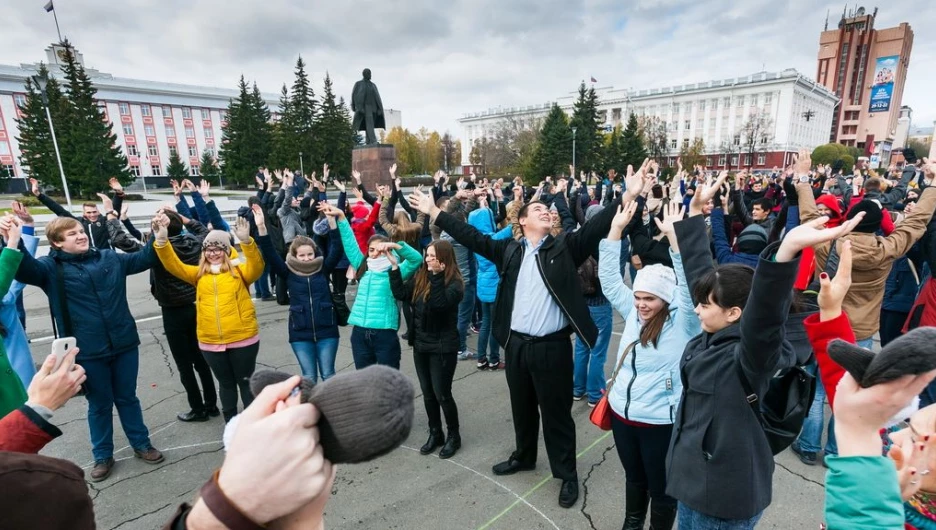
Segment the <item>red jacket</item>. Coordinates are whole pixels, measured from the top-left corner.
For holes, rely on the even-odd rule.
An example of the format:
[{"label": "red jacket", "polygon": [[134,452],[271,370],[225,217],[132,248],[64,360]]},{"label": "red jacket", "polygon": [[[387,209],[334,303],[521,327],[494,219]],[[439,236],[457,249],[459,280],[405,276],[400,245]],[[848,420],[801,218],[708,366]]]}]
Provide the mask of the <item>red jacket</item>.
[{"label": "red jacket", "polygon": [[367,257],[368,240],[375,234],[374,226],[378,218],[381,203],[379,201],[374,204],[366,218],[362,219],[354,218],[349,221],[356,240],[362,253]]},{"label": "red jacket", "polygon": [[62,435],[61,431],[55,426],[46,421],[43,417],[29,406],[24,405],[20,408],[11,412],[0,419],[0,451],[5,451],[25,453],[38,453],[44,446],[55,438]]},{"label": "red jacket", "polygon": [[831,407],[834,407],[834,400],[837,384],[847,371],[830,358],[827,350],[829,342],[834,339],[841,339],[853,344],[857,342],[847,316],[844,310],[839,317],[828,321],[821,322],[819,313],[808,316],[804,321],[804,327],[817,360],[821,379],[823,384]]}]

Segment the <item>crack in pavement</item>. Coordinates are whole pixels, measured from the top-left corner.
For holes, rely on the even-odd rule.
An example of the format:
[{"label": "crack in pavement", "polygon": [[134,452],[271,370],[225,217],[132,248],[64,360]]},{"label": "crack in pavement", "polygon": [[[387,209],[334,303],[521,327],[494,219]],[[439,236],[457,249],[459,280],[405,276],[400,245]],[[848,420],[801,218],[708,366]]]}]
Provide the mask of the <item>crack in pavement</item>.
[{"label": "crack in pavement", "polygon": [[186,456],[172,462],[165,463],[162,465],[154,466],[153,469],[120,479],[100,489],[100,491],[106,490],[123,482],[162,470],[196,456],[212,453],[216,453],[224,449],[223,446],[213,450],[200,451]]},{"label": "crack in pavement", "polygon": [[587,520],[592,530],[597,530],[597,529],[591,515],[586,511],[588,496],[588,488],[587,483],[595,469],[606,461],[607,456],[611,449],[615,447],[614,443],[605,448],[602,454],[601,459],[592,465],[581,484],[583,492],[580,511]]},{"label": "crack in pavement", "polygon": [[156,509],[120,522],[115,526],[111,527],[110,530],[115,530],[127,524],[138,520],[144,517],[154,514],[171,506],[175,505],[180,498],[186,498],[192,494],[198,488],[194,488],[184,493],[179,495],[173,499],[173,501]]},{"label": "crack in pavement", "polygon": [[86,483],[90,490],[95,493],[90,497],[92,501],[96,500],[101,491],[96,488],[92,482],[87,482],[86,480]]},{"label": "crack in pavement", "polygon": [[176,391],[172,390],[173,394],[164,398],[160,399],[144,408],[141,410],[145,411],[149,410],[155,406],[163,402],[176,397],[186,392],[182,391]]},{"label": "crack in pavement", "polygon": [[825,489],[825,484],[822,483],[798,473],[795,472],[781,463],[779,462],[775,462],[776,465],[789,473],[806,481],[817,485]]},{"label": "crack in pavement", "polygon": [[[155,330],[148,330],[152,337],[153,337],[154,341],[159,348],[165,364],[169,370],[170,377],[174,377],[174,371],[172,366],[169,361],[169,357],[166,351],[165,344],[157,336]],[[162,335],[165,336],[165,333]]]}]

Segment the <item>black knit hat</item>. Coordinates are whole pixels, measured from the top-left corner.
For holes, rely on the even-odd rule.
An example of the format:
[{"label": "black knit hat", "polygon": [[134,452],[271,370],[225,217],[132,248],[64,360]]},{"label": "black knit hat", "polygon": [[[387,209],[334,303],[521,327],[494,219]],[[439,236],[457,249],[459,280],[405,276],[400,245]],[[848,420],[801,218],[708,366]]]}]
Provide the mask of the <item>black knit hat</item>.
[{"label": "black knit hat", "polygon": [[828,353],[833,360],[851,374],[861,387],[866,388],[891,381],[906,375],[919,375],[936,369],[936,327],[920,327],[913,330],[889,343],[877,354],[853,344],[837,339],[828,344]]},{"label": "black knit hat", "polygon": [[910,147],[905,147],[902,151],[903,156],[905,160],[908,164],[913,164],[917,161],[917,156],[914,149]]},{"label": "black knit hat", "polygon": [[737,239],[738,250],[743,253],[758,255],[766,248],[768,241],[768,235],[766,229],[756,224],[751,223],[740,234]]},{"label": "black knit hat", "polygon": [[[414,414],[414,393],[411,381],[398,370],[380,365],[373,365],[364,369],[339,374],[317,385],[303,377],[300,383],[301,402],[314,404],[322,414],[318,424],[324,456],[333,463],[357,463],[367,461],[387,453],[399,446],[409,436]],[[250,381],[250,389],[256,397],[266,385],[278,383],[290,378],[291,374],[275,371],[260,371],[253,374]]]},{"label": "black knit hat", "polygon": [[876,202],[869,200],[862,200],[850,208],[845,218],[851,221],[859,212],[865,212],[865,216],[855,228],[853,232],[868,233],[875,233],[881,228],[881,224],[883,220],[883,214],[881,206]]}]

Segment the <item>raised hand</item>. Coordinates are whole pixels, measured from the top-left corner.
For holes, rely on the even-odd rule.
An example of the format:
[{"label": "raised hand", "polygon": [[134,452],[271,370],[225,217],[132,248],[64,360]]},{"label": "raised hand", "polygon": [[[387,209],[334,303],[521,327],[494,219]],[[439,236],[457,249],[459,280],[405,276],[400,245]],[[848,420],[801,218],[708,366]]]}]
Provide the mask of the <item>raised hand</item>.
[{"label": "raised hand", "polygon": [[173,189],[173,195],[175,196],[176,200],[178,200],[182,192],[182,188],[179,183],[179,182],[174,179],[170,179],[170,183]]},{"label": "raised hand", "polygon": [[658,218],[654,217],[654,221],[658,228],[667,238],[674,253],[679,253],[678,243],[676,238],[674,225],[685,217],[685,207],[675,202],[671,202],[663,207],[663,213],[664,215],[662,223]]},{"label": "raised hand", "polygon": [[102,193],[95,194],[100,198],[103,204],[103,209],[106,215],[110,215],[113,210],[113,203],[111,199],[106,195]]},{"label": "raised hand", "polygon": [[611,227],[608,234],[608,240],[617,241],[621,239],[623,231],[631,221],[637,210],[637,203],[633,200],[618,206],[617,212],[612,220]]},{"label": "raised hand", "polygon": [[14,200],[11,204],[12,213],[21,220],[22,220],[24,225],[29,226],[33,226],[34,220],[31,214],[27,208],[22,205],[19,201]]},{"label": "raised hand", "polygon": [[333,179],[333,184],[339,191],[340,192],[345,192],[346,190],[345,184],[341,182],[337,179],[335,179],[334,181]]},{"label": "raised hand", "polygon": [[123,189],[121,185],[116,177],[111,177],[108,182],[110,188],[114,191],[119,194],[123,193]]},{"label": "raised hand", "polygon": [[936,160],[931,161],[927,158],[923,158],[923,162],[922,169],[926,178],[930,180],[936,179]]},{"label": "raised hand", "polygon": [[262,209],[259,204],[254,204],[251,208],[254,220],[258,230],[258,235],[263,236],[267,235],[267,230],[265,224],[265,217]]},{"label": "raised hand", "polygon": [[820,310],[820,321],[832,320],[841,315],[843,300],[851,285],[852,277],[852,256],[851,241],[844,239],[839,254],[839,261],[834,280],[825,272],[820,273],[820,283],[821,287],[817,299]]},{"label": "raised hand", "polygon": [[793,229],[785,236],[775,257],[775,262],[785,262],[792,261],[802,249],[834,240],[851,232],[864,217],[864,212],[860,212],[852,219],[835,228],[822,228],[829,220],[828,216],[823,216],[801,225]]},{"label": "raised hand", "polygon": [[389,171],[390,174],[392,179],[395,179],[396,177],[397,164],[395,163],[390,166]]},{"label": "raised hand", "polygon": [[251,241],[250,231],[250,227],[248,221],[243,217],[238,217],[236,221],[234,231],[233,229],[234,234],[241,243],[245,243]]},{"label": "raised hand", "polygon": [[125,221],[128,219],[129,205],[130,204],[124,203],[121,205],[120,218],[120,219]]},{"label": "raised hand", "polygon": [[706,177],[706,184],[702,184],[698,185],[694,195],[690,203],[690,216],[698,215],[703,213],[703,209],[709,200],[712,200],[725,181],[728,177],[728,172],[724,170],[720,172],[718,177],[713,184],[711,176]]},{"label": "raised hand", "polygon": [[345,215],[343,211],[336,207],[330,204],[326,203],[319,203],[317,207],[318,211],[330,218],[344,219]]},{"label": "raised hand", "polygon": [[406,198],[411,207],[427,215],[433,215],[433,209],[437,214],[438,209],[435,205],[431,195],[425,194],[420,190],[416,189]]},{"label": "raised hand", "polygon": [[357,185],[361,185],[361,174],[360,172],[356,170],[352,170],[351,174]]},{"label": "raised hand", "polygon": [[259,189],[264,188],[264,183],[263,179],[259,176],[255,176],[255,179],[257,183],[257,188]]},{"label": "raised hand", "polygon": [[357,200],[363,200],[363,194],[360,189],[359,190],[356,186],[355,188],[351,188]]},{"label": "raised hand", "polygon": [[34,178],[30,178],[29,180],[31,193],[35,196],[37,196],[41,194],[41,192],[38,181]]},{"label": "raised hand", "polygon": [[326,162],[324,165],[323,163],[323,168],[322,181],[327,181],[329,176],[330,171],[330,167]]},{"label": "raised hand", "polygon": [[198,191],[202,198],[207,201],[209,198],[210,184],[207,180],[203,178],[199,184]]},{"label": "raised hand", "polygon": [[811,161],[811,155],[809,151],[805,149],[801,149],[797,155],[794,155],[794,173],[796,177],[807,175],[809,175],[812,166]]},{"label": "raised hand", "polygon": [[154,217],[151,222],[151,230],[156,239],[156,244],[161,245],[165,245],[168,241],[168,228],[169,220],[167,216],[161,213]]}]

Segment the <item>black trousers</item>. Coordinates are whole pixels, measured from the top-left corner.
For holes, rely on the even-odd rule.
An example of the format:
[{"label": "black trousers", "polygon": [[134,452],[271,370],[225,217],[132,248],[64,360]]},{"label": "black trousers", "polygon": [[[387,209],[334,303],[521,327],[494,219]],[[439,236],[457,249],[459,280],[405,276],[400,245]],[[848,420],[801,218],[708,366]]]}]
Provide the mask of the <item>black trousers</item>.
[{"label": "black trousers", "polygon": [[347,272],[347,268],[342,269],[334,269],[331,274],[332,286],[332,292],[335,293],[345,294],[348,285]]},{"label": "black trousers", "polygon": [[253,396],[249,386],[249,381],[254,371],[259,350],[259,342],[251,345],[239,348],[229,348],[225,351],[219,352],[202,351],[202,352],[212,371],[219,382],[222,413],[226,422],[237,414],[238,389],[244,408],[248,407],[253,400]]},{"label": "black trousers", "polygon": [[881,347],[886,346],[888,343],[902,335],[901,331],[909,313],[886,310],[882,309],[880,315],[880,325],[879,330]]},{"label": "black trousers", "polygon": [[511,457],[526,465],[536,464],[540,415],[542,419],[544,439],[553,477],[565,480],[577,480],[575,423],[571,416],[573,380],[573,348],[567,332],[555,340],[536,342],[525,341],[517,332],[511,332],[511,337],[505,348],[506,379],[508,384],[516,442],[516,449]]},{"label": "black trousers", "polygon": [[428,419],[429,429],[441,429],[442,423],[440,408],[445,417],[446,425],[449,431],[458,431],[459,427],[458,410],[452,394],[452,385],[457,362],[457,352],[453,351],[449,353],[424,353],[414,349],[414,363],[419,382]]},{"label": "black trousers", "polygon": [[[211,371],[199,347],[197,336],[197,312],[194,304],[176,307],[161,307],[162,319],[169,348],[179,373],[181,382],[186,392],[190,408],[195,411],[200,411],[217,406],[217,394]],[[200,392],[196,371],[201,382],[203,394]]]},{"label": "black trousers", "polygon": [[666,458],[673,428],[673,424],[646,426],[635,426],[627,424],[612,415],[612,431],[619,457],[624,468],[626,482],[642,490],[649,491],[651,499],[655,501],[671,501],[675,506],[676,500],[666,495]]}]

